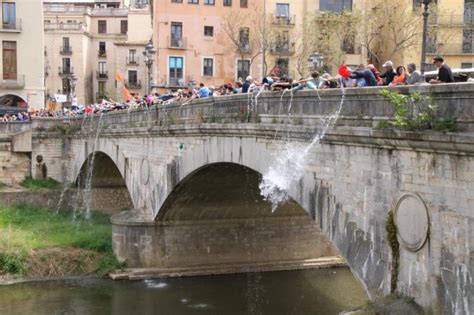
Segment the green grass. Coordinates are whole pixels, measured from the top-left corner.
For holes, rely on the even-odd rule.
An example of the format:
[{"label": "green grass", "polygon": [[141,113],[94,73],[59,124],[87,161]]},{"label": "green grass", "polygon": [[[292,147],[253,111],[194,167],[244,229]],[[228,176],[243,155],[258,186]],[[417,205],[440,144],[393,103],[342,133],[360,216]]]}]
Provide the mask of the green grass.
[{"label": "green grass", "polygon": [[53,179],[49,178],[45,180],[42,180],[34,179],[30,177],[26,177],[21,183],[21,186],[30,190],[36,190],[45,188],[48,189],[53,189],[58,187],[59,183]]},{"label": "green grass", "polygon": [[0,254],[0,273],[5,272],[20,274],[25,270],[21,263],[25,257],[35,250],[49,248],[81,248],[103,254],[96,270],[105,272],[114,269],[124,267],[115,258],[112,252],[111,227],[108,216],[97,212],[92,212],[91,219],[86,219],[82,216],[78,216],[74,219],[73,212],[61,210],[58,214],[51,210],[39,208],[35,206],[22,204],[17,204],[10,207],[0,207]]}]

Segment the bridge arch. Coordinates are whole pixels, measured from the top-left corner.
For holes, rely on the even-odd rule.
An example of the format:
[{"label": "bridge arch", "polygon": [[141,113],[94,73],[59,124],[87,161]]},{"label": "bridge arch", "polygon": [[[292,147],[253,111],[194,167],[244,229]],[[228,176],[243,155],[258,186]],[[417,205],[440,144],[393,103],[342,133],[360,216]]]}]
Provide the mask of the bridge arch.
[{"label": "bridge arch", "polygon": [[15,107],[26,107],[27,102],[24,98],[19,95],[12,93],[8,92],[10,93],[2,94],[0,96],[0,106]]},{"label": "bridge arch", "polygon": [[90,208],[109,212],[114,212],[120,210],[128,210],[133,208],[133,204],[130,193],[123,175],[114,160],[107,154],[101,151],[95,151],[86,158],[81,165],[77,174],[74,178],[74,183],[78,189],[78,193],[83,199],[80,205],[90,207]]}]

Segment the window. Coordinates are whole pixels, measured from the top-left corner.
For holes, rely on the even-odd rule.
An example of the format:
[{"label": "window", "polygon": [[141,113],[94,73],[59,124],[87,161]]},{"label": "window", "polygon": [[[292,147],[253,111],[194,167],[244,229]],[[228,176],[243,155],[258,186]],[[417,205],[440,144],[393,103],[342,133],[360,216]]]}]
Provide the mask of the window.
[{"label": "window", "polygon": [[250,61],[248,60],[238,60],[237,63],[237,79],[242,78],[244,81],[246,77],[250,75]]},{"label": "window", "polygon": [[14,41],[2,41],[3,61],[3,80],[17,80],[17,43]]},{"label": "window", "polygon": [[204,36],[213,37],[214,30],[213,26],[204,26]]},{"label": "window", "polygon": [[461,69],[467,69],[472,68],[474,67],[474,63],[466,62],[465,63],[461,63]]},{"label": "window", "polygon": [[104,81],[99,81],[98,84],[98,91],[99,97],[104,97],[106,93],[106,86]]},{"label": "window", "polygon": [[106,62],[99,62],[98,64],[99,74],[105,74],[107,71]]},{"label": "window", "polygon": [[321,11],[344,12],[342,11],[347,10],[351,11],[352,9],[352,0],[320,0],[320,11]]},{"label": "window", "polygon": [[240,48],[244,50],[250,50],[249,35],[249,28],[241,28],[239,31],[239,40]]},{"label": "window", "polygon": [[215,5],[215,0],[204,0],[204,4],[207,5]]},{"label": "window", "polygon": [[182,0],[171,0],[172,3],[182,3]]},{"label": "window", "polygon": [[121,20],[120,28],[121,30],[121,34],[127,34],[128,30],[128,21],[126,20]]},{"label": "window", "polygon": [[183,46],[182,35],[182,23],[178,22],[172,22],[171,25],[171,47],[181,47]]},{"label": "window", "polygon": [[137,71],[135,70],[129,70],[128,73],[128,82],[129,86],[137,86],[138,82],[138,78]]},{"label": "window", "polygon": [[65,52],[69,52],[70,50],[70,38],[68,37],[64,37],[62,38],[63,44],[63,51]]},{"label": "window", "polygon": [[280,58],[276,60],[276,65],[279,69],[279,72],[280,76],[288,75],[289,64],[289,60],[285,58]]},{"label": "window", "polygon": [[103,34],[107,33],[107,22],[104,20],[99,20],[98,23],[98,33]]},{"label": "window", "polygon": [[276,3],[276,16],[280,18],[288,19],[289,15],[289,4]]},{"label": "window", "polygon": [[72,73],[71,69],[71,65],[70,58],[63,58],[62,60],[63,74],[70,74]]},{"label": "window", "polygon": [[232,0],[223,0],[223,5],[226,6],[232,6]]},{"label": "window", "polygon": [[68,78],[63,78],[62,81],[62,94],[65,95],[69,95],[71,92],[70,79]]},{"label": "window", "polygon": [[188,0],[188,3],[191,4],[199,4],[199,0]]},{"label": "window", "polygon": [[99,57],[105,57],[106,55],[106,42],[99,42]]},{"label": "window", "polygon": [[16,27],[16,12],[15,3],[7,2],[3,2],[2,5],[2,28],[7,29],[15,29]]},{"label": "window", "polygon": [[129,64],[136,64],[137,62],[136,54],[136,50],[129,50]]},{"label": "window", "polygon": [[183,61],[183,57],[169,57],[169,84],[173,86],[184,85],[183,78],[183,67],[184,69]]},{"label": "window", "polygon": [[342,51],[346,53],[347,54],[354,54],[355,52],[355,38],[354,34],[346,34],[348,35],[344,36],[342,43]]},{"label": "window", "polygon": [[240,7],[243,8],[247,8],[248,6],[248,0],[240,0]]},{"label": "window", "polygon": [[203,76],[212,76],[214,75],[213,68],[213,64],[214,60],[211,58],[204,58],[203,61]]}]

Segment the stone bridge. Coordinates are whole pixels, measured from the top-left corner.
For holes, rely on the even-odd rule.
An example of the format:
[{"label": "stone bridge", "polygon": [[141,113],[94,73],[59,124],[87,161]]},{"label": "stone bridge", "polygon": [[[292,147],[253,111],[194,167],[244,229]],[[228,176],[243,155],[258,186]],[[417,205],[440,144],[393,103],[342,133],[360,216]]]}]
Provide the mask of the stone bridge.
[{"label": "stone bridge", "polygon": [[[431,97],[439,109],[439,115],[456,117],[458,130],[454,132],[404,131],[393,128],[378,129],[380,122],[393,120],[393,107],[379,96],[380,89],[347,89],[343,98],[339,90],[321,90],[319,94],[303,91],[291,96],[265,92],[257,98],[253,95],[239,95],[200,100],[184,105],[171,105],[156,109],[116,113],[61,122],[46,119],[33,121],[33,156],[44,155],[51,176],[62,182],[79,182],[88,176],[88,165],[94,165],[106,182],[109,171],[119,174],[130,195],[134,209],[113,216],[113,244],[116,254],[133,266],[156,267],[171,250],[156,245],[170,236],[158,228],[168,217],[184,215],[193,220],[193,202],[203,206],[208,195],[213,195],[223,206],[249,209],[237,203],[238,196],[249,194],[258,199],[258,192],[245,190],[247,183],[243,174],[257,178],[281,167],[291,170],[292,162],[299,161],[294,175],[286,179],[287,195],[306,211],[325,236],[339,251],[372,298],[389,293],[395,280],[398,292],[414,297],[421,305],[440,313],[473,314],[474,300],[474,129],[474,85],[470,84],[396,88],[399,93],[418,92]],[[393,254],[385,232],[389,210],[394,213],[400,243],[398,272],[394,271]],[[234,240],[225,240],[229,247],[241,246],[243,235],[236,227]],[[208,247],[200,254],[226,257],[226,251]],[[181,210],[165,210],[178,199],[185,205]],[[327,132],[321,142],[310,145],[315,136]],[[191,242],[194,249],[199,247],[199,241],[186,239],[183,235],[183,242]],[[333,115],[338,111],[342,101],[342,109],[336,122]],[[176,241],[176,248],[190,249]],[[199,179],[207,178],[207,185]]]}]

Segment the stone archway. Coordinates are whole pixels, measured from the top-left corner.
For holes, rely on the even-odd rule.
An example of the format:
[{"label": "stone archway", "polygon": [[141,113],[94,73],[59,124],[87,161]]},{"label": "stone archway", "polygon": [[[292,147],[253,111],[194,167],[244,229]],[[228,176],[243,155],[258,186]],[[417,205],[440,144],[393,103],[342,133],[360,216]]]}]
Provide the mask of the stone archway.
[{"label": "stone archway", "polygon": [[25,100],[21,97],[17,95],[13,94],[6,94],[0,96],[0,106],[11,107],[22,107],[26,108],[27,106],[27,101]]}]

